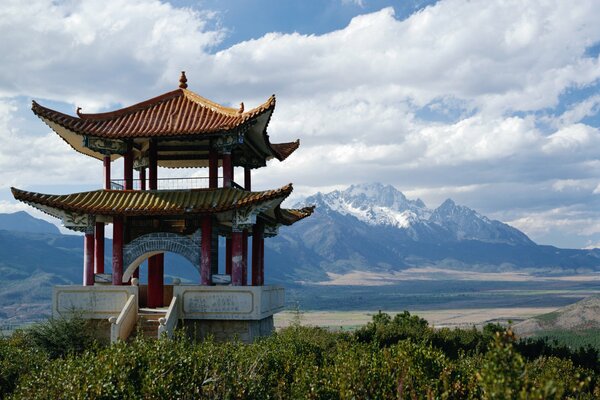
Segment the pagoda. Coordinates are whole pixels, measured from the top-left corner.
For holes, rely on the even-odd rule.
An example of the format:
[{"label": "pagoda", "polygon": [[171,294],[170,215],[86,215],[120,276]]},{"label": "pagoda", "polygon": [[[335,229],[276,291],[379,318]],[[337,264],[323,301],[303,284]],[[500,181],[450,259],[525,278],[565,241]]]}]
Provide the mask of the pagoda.
[{"label": "pagoda", "polygon": [[[68,115],[45,107],[33,101],[32,111],[76,151],[103,162],[103,189],[64,195],[43,194],[11,188],[15,198],[61,220],[65,227],[84,234],[83,284],[56,286],[53,291],[53,316],[63,316],[75,313],[96,322],[97,328],[113,341],[127,339],[137,328],[154,337],[171,334],[178,323],[183,324],[187,332],[198,338],[212,334],[218,340],[236,337],[248,342],[273,331],[273,314],[284,308],[284,288],[264,284],[264,238],[276,235],[281,225],[290,225],[310,215],[314,208],[286,209],[280,205],[292,192],[292,184],[273,190],[251,191],[251,171],[265,166],[270,159],[284,160],[299,147],[299,142],[271,143],[267,128],[276,103],[274,95],[258,107],[245,111],[243,102],[238,109],[217,104],[187,89],[186,75],[183,71],[177,89],[134,105],[110,112],[89,114],[77,110],[77,116]],[[184,285],[176,278],[171,286],[164,283],[164,252],[176,253],[186,258],[198,271],[198,281]],[[165,168],[208,169],[208,176],[171,179],[158,177],[158,166]],[[105,261],[105,226],[112,223],[112,262]],[[123,161],[124,178],[111,179],[111,163]],[[147,285],[140,284],[139,267],[147,260],[148,270]],[[219,237],[225,238],[225,265],[219,265]],[[244,175],[234,178],[234,167]]]}]

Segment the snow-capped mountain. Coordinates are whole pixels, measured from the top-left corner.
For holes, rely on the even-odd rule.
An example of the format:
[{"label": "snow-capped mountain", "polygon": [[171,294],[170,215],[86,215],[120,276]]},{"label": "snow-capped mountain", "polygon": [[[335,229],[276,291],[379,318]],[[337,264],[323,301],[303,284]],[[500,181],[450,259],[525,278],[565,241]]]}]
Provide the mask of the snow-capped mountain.
[{"label": "snow-capped mountain", "polygon": [[325,194],[319,193],[308,198],[305,203],[326,207],[343,215],[351,215],[370,225],[389,225],[401,228],[407,228],[414,223],[428,218],[432,213],[420,199],[414,200],[409,200],[399,191],[392,186],[374,183],[368,184],[353,185],[343,191],[335,191]]},{"label": "snow-capped mountain", "polygon": [[533,244],[526,235],[504,223],[490,219],[465,206],[456,205],[451,199],[447,200],[435,210],[428,209],[421,199],[413,200],[407,199],[405,195],[392,186],[379,183],[353,185],[342,191],[337,190],[326,194],[319,193],[306,199],[303,203],[308,204],[314,204],[325,211],[330,210],[342,215],[352,216],[369,225],[394,227],[404,230],[407,235],[414,240],[421,241],[454,240],[475,240],[494,243],[521,244]]}]

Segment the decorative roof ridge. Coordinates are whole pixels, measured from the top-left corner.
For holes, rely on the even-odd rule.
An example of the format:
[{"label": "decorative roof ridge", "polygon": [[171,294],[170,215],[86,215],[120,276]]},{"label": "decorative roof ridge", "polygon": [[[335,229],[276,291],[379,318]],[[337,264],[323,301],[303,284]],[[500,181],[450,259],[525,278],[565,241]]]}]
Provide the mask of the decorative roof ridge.
[{"label": "decorative roof ridge", "polygon": [[211,108],[215,111],[219,111],[232,116],[239,116],[239,110],[234,108],[224,106],[220,104],[206,98],[192,91],[185,89],[182,90],[184,95],[188,100],[192,101],[201,106]]},{"label": "decorative roof ridge", "polygon": [[243,121],[244,122],[266,111],[273,109],[276,104],[276,99],[275,94],[271,95],[264,103],[247,111],[244,112],[244,103],[242,102],[239,109],[224,106],[206,98],[190,90],[185,89],[183,90],[185,97],[201,106],[211,108],[215,111],[222,112],[231,116],[238,117],[242,117]]},{"label": "decorative roof ridge", "polygon": [[241,117],[244,122],[268,110],[273,109],[276,103],[276,99],[274,94],[269,97],[266,102],[252,109],[245,112],[240,112],[243,108],[237,109],[224,106],[197,94],[187,89],[180,88],[138,103],[116,110],[100,113],[84,113],[80,112],[81,108],[77,107],[77,117],[57,111],[41,105],[32,99],[32,111],[37,115],[41,114],[54,113],[70,119],[75,119],[78,117],[82,120],[108,120],[135,113],[154,106],[168,100],[182,96],[191,101],[203,107],[234,117]]},{"label": "decorative roof ridge", "polygon": [[43,106],[34,100],[32,100],[32,106],[31,108],[35,115],[39,116],[38,117],[42,116],[46,117],[46,114],[52,113],[57,114],[64,117],[71,118],[76,118],[71,115],[63,113],[59,111],[56,111],[47,107]]},{"label": "decorative roof ridge", "polygon": [[99,120],[110,119],[134,113],[156,105],[164,101],[183,96],[186,89],[181,89],[177,89],[138,103],[116,110],[100,113],[85,113],[77,112],[78,117],[84,120]]}]

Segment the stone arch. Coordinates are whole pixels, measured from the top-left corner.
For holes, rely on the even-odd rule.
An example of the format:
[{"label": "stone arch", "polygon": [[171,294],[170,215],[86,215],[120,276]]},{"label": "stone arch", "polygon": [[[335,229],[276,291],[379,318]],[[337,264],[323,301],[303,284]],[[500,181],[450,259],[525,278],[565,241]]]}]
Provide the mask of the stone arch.
[{"label": "stone arch", "polygon": [[151,256],[165,252],[172,252],[180,255],[189,260],[198,271],[200,270],[200,251],[201,235],[199,229],[195,234],[190,237],[173,233],[162,232],[152,233],[140,236],[129,243],[123,246],[123,265],[126,266],[123,275],[123,282],[128,282],[136,268],[145,260]]}]

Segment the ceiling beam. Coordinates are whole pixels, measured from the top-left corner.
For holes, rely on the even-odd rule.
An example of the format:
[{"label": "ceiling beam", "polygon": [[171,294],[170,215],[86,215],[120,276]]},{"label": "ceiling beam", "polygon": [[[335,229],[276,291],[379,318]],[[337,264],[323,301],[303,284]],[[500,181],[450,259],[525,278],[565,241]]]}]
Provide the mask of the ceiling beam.
[{"label": "ceiling beam", "polygon": [[158,154],[158,160],[174,160],[178,161],[193,160],[208,160],[208,155],[204,154]]},{"label": "ceiling beam", "polygon": [[160,144],[156,146],[158,152],[163,151],[169,152],[174,151],[182,151],[186,152],[195,151],[210,151],[210,145],[172,145]]}]

